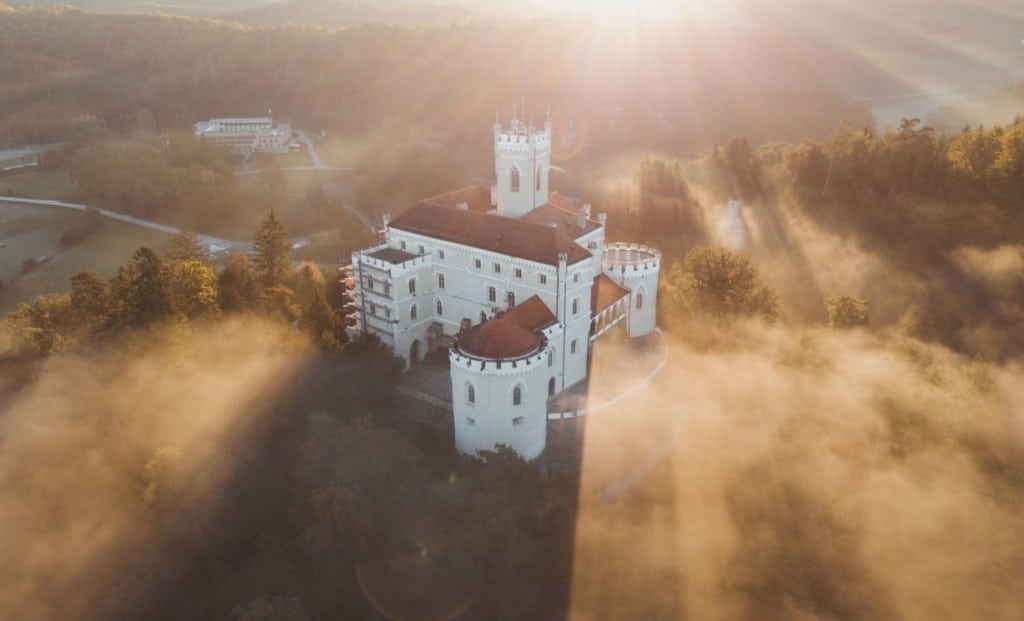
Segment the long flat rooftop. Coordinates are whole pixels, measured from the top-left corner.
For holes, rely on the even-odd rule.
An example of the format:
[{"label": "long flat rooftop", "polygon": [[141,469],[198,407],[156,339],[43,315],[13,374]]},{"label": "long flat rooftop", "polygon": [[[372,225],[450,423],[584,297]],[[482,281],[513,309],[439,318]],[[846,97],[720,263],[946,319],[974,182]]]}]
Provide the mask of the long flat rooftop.
[{"label": "long flat rooftop", "polygon": [[413,259],[417,258],[417,255],[398,249],[388,247],[377,250],[366,255],[395,265],[401,264]]}]

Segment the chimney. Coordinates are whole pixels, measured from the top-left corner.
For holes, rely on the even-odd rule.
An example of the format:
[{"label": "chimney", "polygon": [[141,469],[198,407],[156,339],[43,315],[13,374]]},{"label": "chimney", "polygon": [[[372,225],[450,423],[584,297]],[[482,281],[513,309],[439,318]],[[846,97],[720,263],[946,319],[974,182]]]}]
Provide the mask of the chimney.
[{"label": "chimney", "polygon": [[589,218],[591,208],[590,204],[584,204],[583,208],[577,213],[578,217],[577,224],[578,228],[583,229],[586,227],[588,218]]}]

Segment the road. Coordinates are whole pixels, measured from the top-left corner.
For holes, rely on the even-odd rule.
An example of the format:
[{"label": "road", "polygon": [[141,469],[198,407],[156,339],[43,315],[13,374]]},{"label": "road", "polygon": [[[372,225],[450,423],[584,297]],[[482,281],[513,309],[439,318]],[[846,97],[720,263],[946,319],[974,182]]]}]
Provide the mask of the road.
[{"label": "road", "polygon": [[[212,258],[217,258],[241,252],[248,253],[253,252],[253,244],[249,241],[230,240],[206,235],[196,235],[197,239],[209,252]],[[182,229],[117,212],[104,209],[96,209],[101,216],[114,220],[173,235],[183,233]],[[0,196],[0,203],[4,202],[17,204],[55,207],[84,212],[88,207],[82,204],[53,200],[34,199]],[[291,239],[293,250],[301,248],[309,244],[308,238],[302,237]]]}]

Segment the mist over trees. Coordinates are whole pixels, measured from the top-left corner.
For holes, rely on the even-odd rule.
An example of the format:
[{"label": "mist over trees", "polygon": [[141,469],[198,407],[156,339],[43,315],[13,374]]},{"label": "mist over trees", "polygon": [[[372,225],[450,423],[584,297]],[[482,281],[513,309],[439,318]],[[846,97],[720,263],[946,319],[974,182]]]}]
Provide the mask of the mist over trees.
[{"label": "mist over trees", "polygon": [[148,111],[158,128],[186,130],[195,122],[213,116],[261,114],[272,107],[274,115],[305,127],[352,135],[393,121],[418,127],[417,136],[438,132],[446,145],[484,145],[476,129],[489,126],[496,106],[508,107],[524,98],[539,116],[549,105],[557,117],[589,128],[602,149],[640,147],[691,153],[716,140],[722,142],[739,130],[754,140],[824,134],[840,117],[869,121],[866,108],[848,102],[834,89],[820,83],[829,68],[805,64],[805,71],[785,81],[771,79],[763,65],[785,68],[798,59],[820,57],[820,45],[809,40],[783,44],[757,30],[713,34],[689,22],[654,27],[643,47],[631,47],[595,23],[563,17],[497,24],[487,22],[426,29],[367,26],[334,32],[298,27],[256,29],[207,21],[140,15],[100,15],[71,10],[3,10],[0,14],[0,39],[5,41],[0,77],[7,86],[0,94],[0,140],[41,141],[62,139],[68,121],[89,113],[121,132],[136,130],[141,109]]}]

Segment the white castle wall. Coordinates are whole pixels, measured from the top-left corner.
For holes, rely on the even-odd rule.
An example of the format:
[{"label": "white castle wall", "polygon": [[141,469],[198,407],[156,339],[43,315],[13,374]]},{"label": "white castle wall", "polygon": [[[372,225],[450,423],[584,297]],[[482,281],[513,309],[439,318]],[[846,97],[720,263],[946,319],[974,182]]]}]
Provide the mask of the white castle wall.
[{"label": "white castle wall", "polygon": [[653,332],[656,326],[656,309],[661,258],[660,251],[641,244],[613,243],[606,245],[602,264],[604,272],[619,284],[630,291],[627,324],[627,333],[630,338],[648,335]]},{"label": "white castle wall", "polygon": [[[543,451],[546,441],[547,411],[547,386],[552,374],[547,362],[549,352],[545,344],[538,351],[530,356],[512,361],[487,360],[467,355],[453,348],[450,353],[455,442],[457,450],[465,454],[475,455],[478,451],[493,450],[497,444],[507,445],[525,459],[534,459]],[[515,386],[520,387],[522,397],[519,405],[512,404]],[[469,386],[473,386],[474,402],[469,401]]]}]

